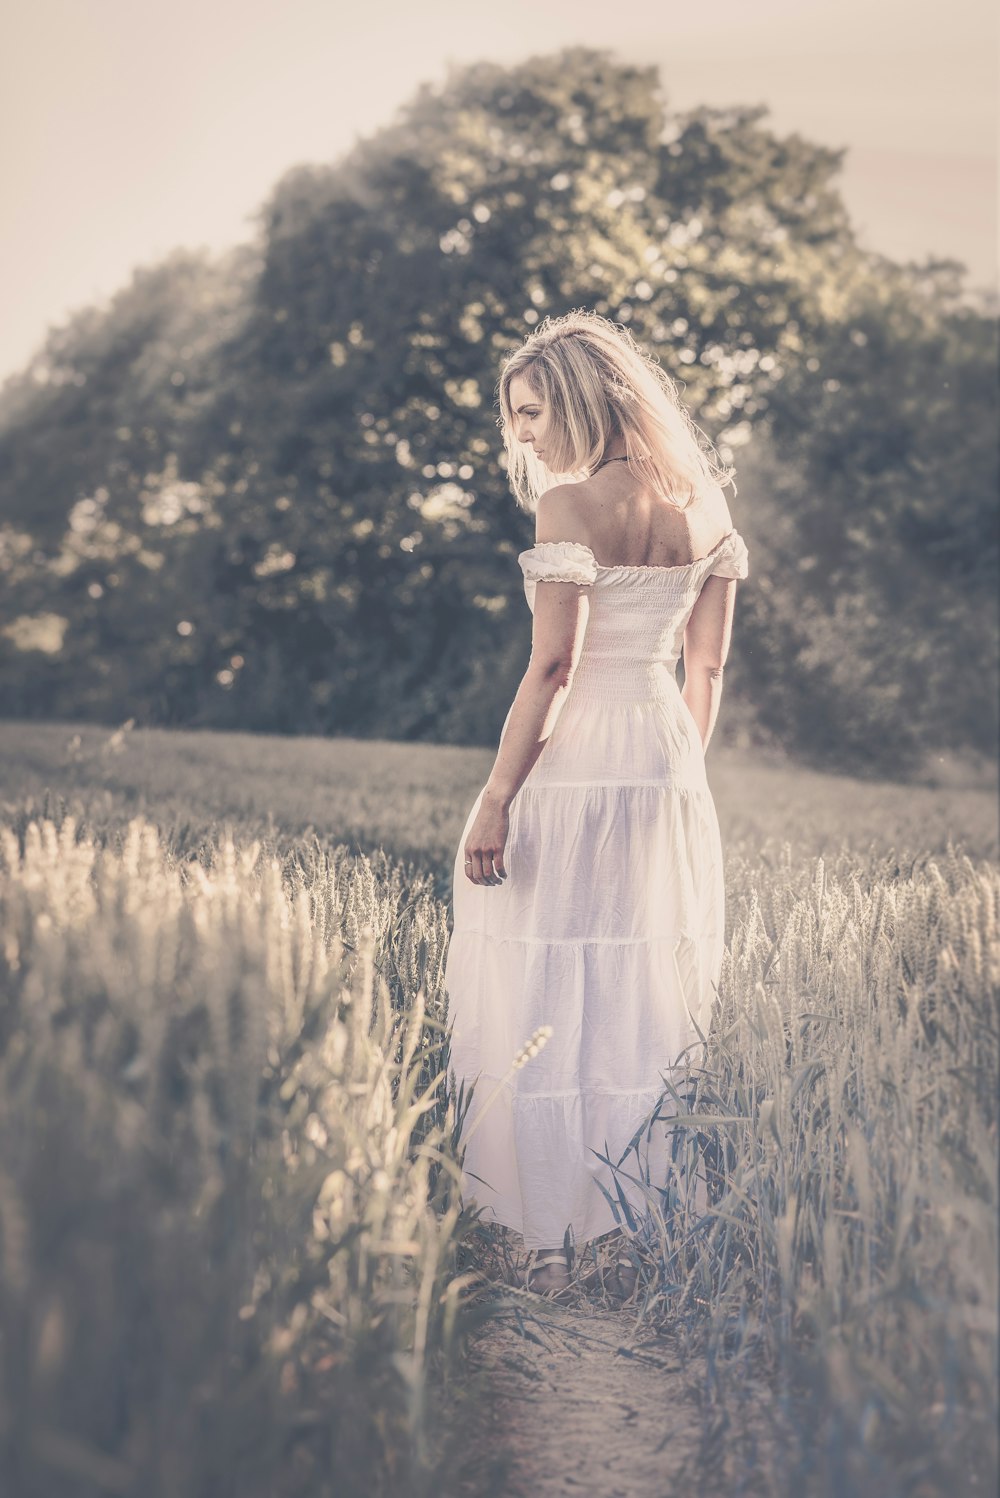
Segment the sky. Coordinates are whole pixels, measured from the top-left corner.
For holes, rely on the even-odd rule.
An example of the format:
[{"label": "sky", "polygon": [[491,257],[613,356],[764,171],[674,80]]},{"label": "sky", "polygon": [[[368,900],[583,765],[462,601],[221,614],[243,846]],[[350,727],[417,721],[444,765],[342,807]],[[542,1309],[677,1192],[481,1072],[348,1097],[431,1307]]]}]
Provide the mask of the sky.
[{"label": "sky", "polygon": [[573,44],[607,48],[621,61],[658,67],[670,108],[766,104],[768,128],[847,150],[839,184],[862,244],[902,261],[946,256],[965,263],[970,286],[997,287],[999,10],[991,0],[715,0],[709,7],[666,0],[554,0],[478,5],[466,0],[60,0],[7,5],[0,31],[0,380],[27,362],[52,326],[82,306],[102,302],[128,281],[135,266],[153,264],[177,246],[222,250],[253,235],[252,215],[285,170],[300,163],[332,161],[394,114],[423,82],[443,82],[448,66],[487,60],[508,65]]}]

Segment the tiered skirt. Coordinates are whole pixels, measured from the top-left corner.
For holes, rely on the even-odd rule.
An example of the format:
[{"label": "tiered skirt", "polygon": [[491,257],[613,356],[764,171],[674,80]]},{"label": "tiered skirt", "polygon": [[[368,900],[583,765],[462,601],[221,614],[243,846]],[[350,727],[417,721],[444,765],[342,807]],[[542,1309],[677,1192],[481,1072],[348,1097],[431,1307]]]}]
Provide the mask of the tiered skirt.
[{"label": "tiered skirt", "polygon": [[[463,872],[465,840],[483,798],[481,790],[466,819],[454,866],[454,920],[445,969],[455,1079],[476,1085],[465,1125],[464,1197],[481,1208],[483,1217],[517,1230],[527,1248],[558,1246],[568,1227],[579,1245],[615,1228],[619,1190],[641,1211],[646,1195],[628,1176],[665,1169],[656,1132],[629,1155],[630,1143],[673,1079],[699,1057],[699,1032],[707,1033],[721,969],[724,933],[724,893],[721,838],[697,729],[670,669],[660,665],[620,667],[600,660],[582,662],[548,742],[510,806],[504,882],[476,887]],[[512,1063],[543,1025],[553,1034],[520,1068]],[[624,1162],[617,1178],[601,1157]]]}]

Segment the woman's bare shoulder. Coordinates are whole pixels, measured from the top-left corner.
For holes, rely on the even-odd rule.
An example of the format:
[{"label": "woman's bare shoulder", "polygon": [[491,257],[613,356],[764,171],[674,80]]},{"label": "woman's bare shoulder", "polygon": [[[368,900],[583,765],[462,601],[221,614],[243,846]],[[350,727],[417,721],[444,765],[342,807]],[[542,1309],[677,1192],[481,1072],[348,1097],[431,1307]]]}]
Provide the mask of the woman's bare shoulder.
[{"label": "woman's bare shoulder", "polygon": [[718,544],[734,527],[727,499],[721,487],[717,485],[711,485],[687,508],[692,532],[697,531],[700,538],[705,544],[701,549],[708,551]]},{"label": "woman's bare shoulder", "polygon": [[535,512],[536,542],[563,540],[575,540],[589,545],[590,539],[587,523],[586,501],[583,492],[583,483],[556,484],[538,497]]}]

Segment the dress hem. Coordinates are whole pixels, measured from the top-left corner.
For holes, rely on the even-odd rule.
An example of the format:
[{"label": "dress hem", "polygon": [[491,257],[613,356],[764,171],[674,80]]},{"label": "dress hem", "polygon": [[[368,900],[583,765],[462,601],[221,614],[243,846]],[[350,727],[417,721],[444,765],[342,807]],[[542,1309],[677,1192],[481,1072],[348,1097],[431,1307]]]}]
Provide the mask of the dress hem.
[{"label": "dress hem", "polygon": [[[478,1203],[474,1189],[466,1190],[465,1181],[470,1180],[490,1191],[494,1190],[488,1183],[463,1167],[462,1201],[464,1205],[479,1207],[481,1220],[488,1225],[502,1226],[518,1234],[526,1250],[554,1247],[553,1237],[561,1244],[568,1228],[575,1245],[581,1247],[611,1232],[627,1230],[627,1223],[616,1220],[612,1206],[603,1195],[596,1180],[590,1181],[599,1200],[590,1214],[584,1216],[579,1226],[572,1220],[565,1225],[561,1234],[525,1233],[523,1209],[518,1221],[506,1220],[518,1216],[513,1210],[505,1211],[503,1218],[490,1203]],[[646,1106],[635,1112],[625,1132],[627,1145],[620,1153],[622,1165],[632,1151],[632,1142],[642,1126],[649,1122],[657,1104],[667,1093],[667,1087],[662,1086],[628,1089],[617,1095],[628,1095],[646,1099]],[[631,1181],[621,1185],[629,1207],[636,1217],[642,1217],[644,1209],[630,1195]],[[605,1188],[613,1194],[615,1178],[612,1169],[612,1180]],[[580,1089],[573,1089],[569,1095],[582,1096]],[[590,1146],[591,1154],[599,1153]],[[602,1220],[606,1221],[606,1226],[599,1226]],[[605,1171],[612,1168],[604,1164]]]},{"label": "dress hem", "polygon": [[[612,1233],[632,1233],[622,1213],[622,1220],[616,1219],[609,1203],[602,1197],[600,1204],[601,1214],[585,1218],[580,1230],[573,1223],[567,1224],[576,1253],[580,1252],[595,1241]],[[514,1217],[514,1212],[501,1217],[492,1207],[485,1206],[480,1211],[479,1219],[486,1227],[501,1227],[517,1234],[525,1251],[561,1247],[566,1233],[558,1237],[558,1244],[552,1241],[556,1235],[525,1234],[522,1219],[520,1223],[506,1220],[507,1215]],[[649,1205],[640,1206],[628,1193],[627,1187],[634,1187],[630,1180],[623,1187],[630,1210],[640,1226]],[[699,1169],[694,1172],[694,1179],[704,1187],[704,1178]],[[463,1192],[463,1201],[475,1204],[472,1194]],[[653,1183],[649,1189],[659,1192],[660,1188]],[[616,1202],[620,1213],[621,1204]]]}]

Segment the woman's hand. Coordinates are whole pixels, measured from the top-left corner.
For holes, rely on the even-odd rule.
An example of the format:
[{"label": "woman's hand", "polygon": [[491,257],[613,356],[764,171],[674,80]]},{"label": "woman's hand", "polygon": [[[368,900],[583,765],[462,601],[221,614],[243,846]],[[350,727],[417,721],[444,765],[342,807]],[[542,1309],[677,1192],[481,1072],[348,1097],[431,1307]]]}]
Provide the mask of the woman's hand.
[{"label": "woman's hand", "polygon": [[463,854],[465,873],[473,884],[494,885],[500,884],[507,874],[503,859],[509,828],[509,811],[507,802],[486,789],[483,794],[478,812],[467,837]]}]

